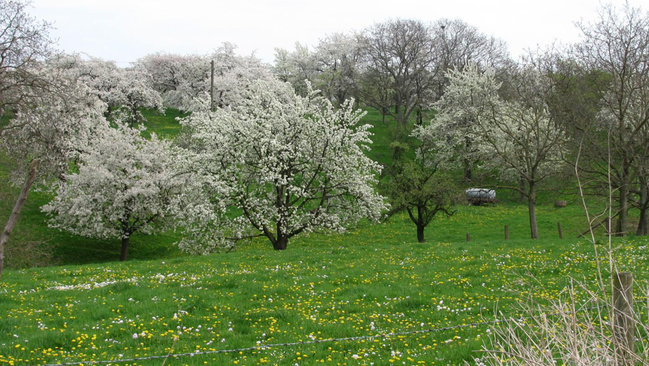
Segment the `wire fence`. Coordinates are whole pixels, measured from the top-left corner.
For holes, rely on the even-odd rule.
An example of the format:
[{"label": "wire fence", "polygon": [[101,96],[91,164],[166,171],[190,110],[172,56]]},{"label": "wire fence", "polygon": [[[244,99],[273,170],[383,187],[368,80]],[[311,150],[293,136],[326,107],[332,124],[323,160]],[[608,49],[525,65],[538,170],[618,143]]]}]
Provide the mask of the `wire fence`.
[{"label": "wire fence", "polygon": [[[477,322],[466,324],[436,328],[408,331],[383,333],[372,335],[357,336],[304,341],[291,342],[268,344],[242,348],[191,352],[172,354],[127,358],[123,358],[110,360],[88,361],[80,361],[65,363],[44,364],[40,366],[63,366],[86,365],[132,362],[161,359],[191,357],[205,355],[224,354],[255,351],[262,351],[277,348],[337,342],[347,342],[365,340],[371,340],[379,338],[386,338],[447,331],[456,329],[475,328],[479,326],[518,321],[521,322],[527,319],[535,319],[560,314],[557,312],[530,316],[513,317],[502,319],[497,319],[490,321]],[[579,309],[580,312],[598,309],[598,306]]]}]

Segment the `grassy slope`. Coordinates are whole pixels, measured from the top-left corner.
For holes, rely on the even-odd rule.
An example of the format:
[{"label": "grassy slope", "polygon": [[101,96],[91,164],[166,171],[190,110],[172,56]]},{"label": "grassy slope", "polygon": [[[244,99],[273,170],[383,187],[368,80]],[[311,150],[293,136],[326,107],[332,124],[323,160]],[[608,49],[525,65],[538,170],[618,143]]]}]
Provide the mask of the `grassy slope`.
[{"label": "grassy slope", "polygon": [[[71,234],[47,228],[47,218],[39,209],[51,198],[46,194],[39,192],[31,192],[14,232],[13,237],[8,246],[8,253],[6,257],[6,265],[12,267],[23,267],[29,264],[74,264],[93,263],[118,260],[120,245],[119,241],[98,240],[79,237]],[[131,259],[147,259],[175,257],[182,255],[172,243],[178,239],[178,235],[171,233],[161,235],[147,236],[135,234],[132,238],[129,253]],[[374,144],[369,154],[371,158],[383,163],[391,162],[390,138],[394,133],[394,124],[383,124],[379,113],[371,109],[363,120],[376,126],[372,128]],[[164,138],[174,138],[180,129],[176,118],[185,116],[177,110],[168,109],[164,115],[154,111],[146,110],[142,112],[148,120],[146,134],[153,132]],[[5,223],[19,192],[18,188],[5,183],[0,186],[0,222]],[[12,163],[5,157],[0,155],[0,179],[4,182],[8,181],[7,177]],[[33,249],[26,253],[21,248],[29,244]],[[40,258],[39,253],[43,254]]]},{"label": "grassy slope", "polygon": [[[342,236],[313,235],[293,241],[288,251],[274,252],[264,240],[252,242],[235,252],[210,256],[6,271],[0,284],[0,346],[4,348],[0,361],[26,363],[67,362],[167,354],[172,346],[175,353],[233,348],[278,343],[434,328],[475,322],[491,316],[496,307],[505,314],[517,314],[513,301],[533,295],[541,299],[556,299],[570,275],[591,283],[595,275],[592,248],[584,241],[555,239],[553,221],[574,214],[575,208],[560,210],[543,208],[542,217],[553,217],[541,225],[542,241],[523,239],[527,234],[513,228],[511,241],[501,240],[501,226],[506,223],[521,225],[525,215],[518,206],[503,205],[491,208],[463,207],[456,217],[436,222],[429,232],[429,243],[415,243],[412,229],[403,215],[384,225],[366,225]],[[390,360],[412,364],[461,364],[461,360],[473,357],[487,333],[484,327],[366,341],[328,343],[232,354],[185,358],[173,364],[256,364],[307,365],[325,362],[329,364],[390,364]],[[634,272],[637,278],[648,278],[647,239],[620,240],[623,268]],[[524,283],[537,285],[520,294],[509,290]],[[465,231],[480,232],[468,243],[462,240]],[[352,362],[354,353],[364,358]],[[157,361],[137,364],[161,364]]]},{"label": "grassy slope", "polygon": [[[11,361],[27,364],[164,354],[172,347],[175,353],[211,349],[221,349],[282,342],[420,329],[472,322],[492,313],[496,302],[505,313],[515,312],[511,301],[528,295],[506,291],[532,273],[547,288],[530,291],[541,297],[555,298],[569,276],[593,278],[593,264],[590,246],[573,238],[585,227],[581,209],[574,197],[566,209],[555,209],[550,203],[554,195],[546,194],[538,212],[541,241],[528,240],[527,208],[513,202],[513,194],[498,194],[506,200],[495,207],[460,206],[454,217],[434,221],[426,232],[429,243],[416,244],[414,227],[403,214],[382,225],[365,225],[345,235],[314,235],[294,240],[287,251],[274,253],[263,239],[252,242],[232,253],[200,257],[183,257],[172,244],[176,235],[135,236],[129,263],[98,263],[118,259],[119,243],[86,239],[48,229],[38,208],[48,200],[44,193],[31,194],[20,221],[12,245],[45,240],[55,248],[55,255],[60,263],[87,265],[5,271],[0,287],[0,364]],[[408,364],[458,364],[474,356],[486,329],[478,328],[369,341],[332,343],[229,355],[202,356],[182,359],[182,364],[227,363],[314,364],[318,361],[342,364],[390,364],[390,360]],[[623,264],[639,278],[647,278],[646,239],[621,240]],[[370,112],[366,120],[376,125],[373,158],[386,163],[390,158],[388,126],[382,124],[378,114]],[[160,135],[173,135],[178,129],[172,119],[149,115],[151,129]],[[0,190],[0,222],[4,222],[16,191],[3,184]],[[556,221],[562,222],[566,239],[557,240]],[[503,225],[509,225],[511,241],[502,240]],[[7,164],[0,164],[0,180],[6,176]],[[471,233],[471,243],[465,240],[466,233]],[[72,286],[68,291],[56,286]],[[362,358],[353,361],[354,353]]]},{"label": "grassy slope", "polygon": [[179,125],[176,119],[184,117],[188,114],[182,113],[174,109],[167,109],[163,115],[154,110],[142,110],[143,114],[147,121],[146,123],[147,129],[144,133],[154,132],[161,137],[173,137],[177,135],[179,131]]},{"label": "grassy slope", "polygon": [[[29,364],[60,361],[92,360],[167,354],[173,345],[174,352],[226,349],[262,344],[434,328],[477,321],[490,317],[495,307],[507,314],[517,313],[511,301],[528,296],[507,290],[524,282],[534,282],[526,276],[534,275],[539,287],[529,291],[539,298],[556,298],[570,276],[592,280],[594,273],[591,247],[583,241],[548,239],[536,241],[515,238],[507,242],[500,239],[500,226],[520,216],[518,207],[500,206],[488,209],[492,215],[484,215],[485,208],[466,207],[455,219],[437,221],[428,244],[414,243],[412,230],[403,223],[405,216],[384,225],[363,227],[343,236],[313,236],[294,241],[288,251],[274,253],[264,241],[253,242],[236,252],[200,257],[8,271],[0,284],[0,345],[6,347],[0,361],[21,361]],[[479,348],[486,329],[478,328],[417,335],[366,342],[345,342],[272,349],[267,351],[185,358],[179,364],[223,364],[235,361],[251,365],[266,362],[283,365],[309,365],[324,361],[330,364],[350,364],[354,354],[363,356],[363,360],[352,364],[388,364],[390,360],[415,364],[456,364],[475,355],[471,351]],[[638,278],[647,278],[648,259],[645,240],[619,241],[623,248],[625,269],[632,270]],[[483,232],[485,236],[468,242],[443,240],[461,235],[465,229]],[[542,225],[542,236],[551,237],[552,225]]]},{"label": "grassy slope", "polygon": [[[120,241],[112,241],[83,238],[67,233],[49,229],[46,223],[47,217],[40,212],[40,207],[49,200],[49,195],[38,192],[31,192],[14,232],[14,236],[9,245],[6,265],[13,267],[21,267],[28,263],[45,264],[72,264],[93,263],[118,260]],[[176,257],[182,255],[172,243],[178,239],[178,235],[173,233],[152,236],[134,235],[131,241],[132,246],[129,250],[129,258],[142,260],[147,259]],[[363,121],[372,124],[373,141],[372,150],[368,153],[371,158],[384,164],[392,162],[391,139],[395,132],[394,122],[382,123],[381,114],[371,108]],[[164,138],[171,138],[179,132],[179,126],[175,118],[184,116],[176,110],[170,109],[163,115],[151,110],[143,113],[148,120],[146,133],[153,132]],[[20,190],[5,183],[0,188],[0,222],[5,223]],[[0,155],[0,179],[5,182],[11,165],[7,158]],[[513,201],[516,196],[512,193],[504,190],[498,192],[499,197],[506,201]],[[545,193],[540,202],[551,202],[556,195]],[[21,248],[27,245],[33,248],[27,255]],[[40,252],[44,254],[51,253],[51,257],[37,258]],[[539,215],[539,220],[544,220],[543,215]],[[574,203],[578,201],[569,197]],[[471,235],[480,235],[478,232]]]},{"label": "grassy slope", "polygon": [[[14,267],[21,267],[29,263],[34,264],[76,264],[111,261],[119,259],[120,241],[101,240],[85,238],[47,228],[47,216],[40,212],[40,207],[49,201],[49,195],[43,192],[31,191],[7,248],[6,265]],[[175,232],[153,236],[139,235],[134,235],[131,241],[132,245],[128,252],[131,259],[142,259],[169,258],[182,255],[172,244],[179,239]],[[3,183],[0,187],[0,223],[4,224],[8,217],[19,192],[19,188],[9,184],[8,174],[11,168],[11,161],[0,152],[0,179]],[[164,138],[174,137],[178,132],[179,126],[174,118],[183,116],[176,110],[168,110],[163,116],[154,111],[143,111],[147,121],[148,130],[144,133],[153,132]],[[21,248],[28,246],[32,249],[26,253]]]}]

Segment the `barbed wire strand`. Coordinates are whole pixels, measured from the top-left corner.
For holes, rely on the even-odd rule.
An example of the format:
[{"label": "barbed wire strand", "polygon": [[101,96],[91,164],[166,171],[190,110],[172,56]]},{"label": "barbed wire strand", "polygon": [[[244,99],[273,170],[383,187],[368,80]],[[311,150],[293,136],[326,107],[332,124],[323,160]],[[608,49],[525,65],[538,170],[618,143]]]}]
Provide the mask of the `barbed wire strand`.
[{"label": "barbed wire strand", "polygon": [[[65,366],[88,365],[118,363],[173,358],[192,357],[204,355],[235,353],[253,351],[263,351],[273,348],[277,348],[326,343],[355,341],[404,336],[408,335],[440,332],[457,329],[468,328],[474,328],[481,325],[491,325],[506,322],[521,321],[528,319],[540,318],[546,316],[551,316],[559,314],[558,312],[538,315],[517,317],[480,322],[437,328],[409,331],[384,333],[372,335],[323,339],[317,340],[290,342],[263,345],[234,349],[229,349],[191,352],[174,354],[160,355],[122,359],[91,361],[81,361],[65,363],[45,364],[40,366]],[[591,307],[578,310],[578,312],[596,309],[598,307]]]}]

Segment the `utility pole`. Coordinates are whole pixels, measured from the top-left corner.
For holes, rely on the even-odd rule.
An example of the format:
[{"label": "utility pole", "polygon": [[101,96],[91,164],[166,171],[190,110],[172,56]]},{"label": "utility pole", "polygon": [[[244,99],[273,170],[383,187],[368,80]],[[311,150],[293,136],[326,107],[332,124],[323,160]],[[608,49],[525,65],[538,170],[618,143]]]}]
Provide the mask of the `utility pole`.
[{"label": "utility pole", "polygon": [[214,90],[214,73],[215,65],[214,60],[211,60],[211,68],[210,87],[210,102],[211,110],[214,111],[215,109]]}]

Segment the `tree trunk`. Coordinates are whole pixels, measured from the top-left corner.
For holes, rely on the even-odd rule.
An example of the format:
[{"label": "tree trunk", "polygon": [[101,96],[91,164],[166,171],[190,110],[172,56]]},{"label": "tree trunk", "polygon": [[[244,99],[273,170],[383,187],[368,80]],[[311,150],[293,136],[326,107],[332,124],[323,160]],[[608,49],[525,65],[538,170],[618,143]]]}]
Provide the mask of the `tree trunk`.
[{"label": "tree trunk", "polygon": [[210,105],[211,111],[215,111],[216,110],[215,106],[214,91],[214,80],[215,64],[214,60],[211,60],[211,64],[210,85],[210,101],[211,101]]},{"label": "tree trunk", "polygon": [[[464,158],[463,162],[464,164],[464,179],[467,183],[471,181],[472,179],[472,163],[468,158]],[[467,136],[465,136],[465,153],[468,154],[471,149],[472,143],[471,139]]]},{"label": "tree trunk", "polygon": [[417,238],[419,243],[425,242],[424,230],[426,225],[423,220],[422,207],[417,205],[417,216],[414,215],[413,210],[410,206],[407,206],[406,209],[411,220],[415,224],[417,228]]},{"label": "tree trunk", "polygon": [[127,255],[129,244],[130,237],[128,235],[127,237],[123,237],[121,243],[121,250],[120,261],[126,261],[127,259]]},{"label": "tree trunk", "polygon": [[637,236],[645,236],[648,234],[649,228],[649,218],[647,214],[648,208],[641,208],[640,211],[640,221],[639,221],[636,233]]},{"label": "tree trunk", "polygon": [[21,191],[12,211],[8,220],[0,237],[0,277],[1,277],[4,261],[4,247],[8,240],[18,219],[21,210],[27,198],[29,191],[35,180],[37,171],[38,160],[36,159],[31,162],[29,171]]},{"label": "tree trunk", "polygon": [[405,127],[407,127],[408,122],[406,118],[405,117],[405,113],[407,109],[407,107],[402,105],[400,98],[396,103],[395,108],[395,112],[397,121],[404,129],[405,131]]},{"label": "tree trunk", "polygon": [[530,183],[528,202],[529,218],[530,223],[531,237],[533,239],[539,239],[538,230],[535,207],[536,209],[536,195],[534,183]]},{"label": "tree trunk", "polygon": [[472,172],[471,165],[469,159],[464,158],[464,178],[465,182],[470,182],[472,179]]},{"label": "tree trunk", "polygon": [[406,134],[407,126],[407,121],[403,120],[402,112],[402,108],[399,102],[395,105],[395,114],[397,123],[396,124],[396,138],[397,140],[401,140]]},{"label": "tree trunk", "polygon": [[628,194],[629,188],[627,184],[625,179],[623,179],[619,188],[619,208],[617,226],[615,235],[622,236],[626,236],[626,228],[628,224]]},{"label": "tree trunk", "polygon": [[424,232],[425,226],[422,225],[418,223],[417,226],[417,239],[419,243],[423,243],[426,242],[424,235]]},{"label": "tree trunk", "polygon": [[426,241],[424,235],[424,230],[426,225],[424,221],[423,214],[424,214],[423,210],[425,210],[425,206],[423,205],[421,206],[417,206],[417,220],[416,224],[417,228],[417,238],[419,243],[422,243]]},{"label": "tree trunk", "polygon": [[636,233],[637,236],[647,236],[649,229],[649,215],[648,217],[649,206],[647,200],[649,199],[647,189],[647,183],[645,179],[641,177],[640,180],[640,217]]},{"label": "tree trunk", "polygon": [[287,248],[288,238],[287,236],[282,235],[278,235],[278,239],[273,242],[273,246],[275,250],[284,250]]}]

